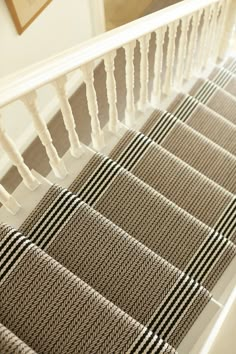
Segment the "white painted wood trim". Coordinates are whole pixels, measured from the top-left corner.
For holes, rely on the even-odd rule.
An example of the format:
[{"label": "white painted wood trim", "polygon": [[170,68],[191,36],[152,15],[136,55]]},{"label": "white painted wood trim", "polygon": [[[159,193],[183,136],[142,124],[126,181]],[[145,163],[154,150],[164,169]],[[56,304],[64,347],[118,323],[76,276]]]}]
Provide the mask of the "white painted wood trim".
[{"label": "white painted wood trim", "polygon": [[102,34],[49,59],[41,62],[15,74],[0,80],[0,107],[5,105],[38,88],[56,79],[60,76],[64,75],[93,60],[105,55],[106,53],[121,47],[130,42],[177,20],[194,13],[199,10],[215,3],[219,2],[219,0],[186,0],[157,12],[144,17],[108,32]]},{"label": "white painted wood trim", "polygon": [[16,200],[15,198],[8,193],[4,187],[0,184],[0,201],[9,213],[10,212],[12,215],[16,215],[19,210],[20,210],[21,206]]},{"label": "white painted wood trim", "polygon": [[200,353],[201,354],[219,354],[224,352],[229,354],[234,352],[235,348],[235,339],[234,335],[235,331],[236,305],[236,286],[227,301],[225,305],[222,309],[218,318],[205,344]]},{"label": "white painted wood trim", "polygon": [[91,17],[91,22],[93,34],[94,36],[102,33],[105,32],[106,28],[105,23],[105,17],[104,4],[104,0],[89,0],[89,8]]}]

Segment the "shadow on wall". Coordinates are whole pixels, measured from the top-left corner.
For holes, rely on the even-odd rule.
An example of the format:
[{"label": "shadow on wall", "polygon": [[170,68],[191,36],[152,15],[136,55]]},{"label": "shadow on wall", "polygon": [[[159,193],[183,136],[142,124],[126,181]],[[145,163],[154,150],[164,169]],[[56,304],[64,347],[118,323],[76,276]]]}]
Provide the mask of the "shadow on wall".
[{"label": "shadow on wall", "polygon": [[104,0],[105,11],[106,29],[109,30],[113,29],[147,14],[154,12],[171,5],[172,5],[182,0],[122,0]]}]

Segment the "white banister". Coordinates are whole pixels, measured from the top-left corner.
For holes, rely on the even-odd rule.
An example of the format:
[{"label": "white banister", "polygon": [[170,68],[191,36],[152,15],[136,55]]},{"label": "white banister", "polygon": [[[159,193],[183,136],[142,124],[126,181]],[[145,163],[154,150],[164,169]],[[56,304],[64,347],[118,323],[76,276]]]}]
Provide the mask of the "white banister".
[{"label": "white banister", "polygon": [[12,140],[8,135],[3,126],[3,124],[1,116],[0,117],[0,144],[3,150],[5,151],[9,158],[11,162],[17,169],[23,180],[23,181],[27,188],[31,190],[35,190],[39,185],[40,184],[31,172],[25,163],[23,158],[17,149]]},{"label": "white banister", "polygon": [[0,184],[0,202],[11,214],[16,215],[19,210],[20,210],[21,206],[15,199],[15,198],[8,193],[4,187]]},{"label": "white banister", "polygon": [[210,5],[220,0],[186,0],[176,4],[115,29],[107,32],[58,55],[47,60],[6,78],[0,80],[0,107],[9,103],[44,85],[54,81],[58,78],[98,58],[104,57],[109,52],[115,50],[152,32],[154,32],[158,29],[182,18],[193,14],[200,10],[205,8]]},{"label": "white banister", "polygon": [[55,174],[59,178],[63,178],[67,175],[67,171],[63,161],[59,156],[52,142],[52,138],[45,121],[40,115],[37,105],[36,101],[37,95],[35,91],[34,91],[27,95],[21,98],[22,101],[31,114],[36,131],[40,139],[46,150],[49,160],[51,167]]},{"label": "white banister", "polygon": [[151,34],[146,34],[148,35],[143,36],[140,38],[138,40],[140,44],[140,57],[141,55],[140,62],[140,95],[138,103],[138,109],[143,112],[146,108],[149,100],[148,93],[149,73],[149,59],[148,55],[149,51],[149,44],[151,36]]},{"label": "white banister", "polygon": [[135,118],[135,109],[134,88],[134,52],[136,44],[136,41],[132,41],[134,42],[129,43],[124,46],[125,54],[125,59],[126,63],[125,64],[126,86],[126,103],[125,118],[125,122],[128,126],[132,126],[133,123]]},{"label": "white banister", "polygon": [[116,51],[112,51],[107,54],[104,58],[104,62],[106,74],[106,81],[107,95],[109,107],[109,128],[112,132],[117,130],[119,120],[118,119],[117,102],[116,81],[114,74],[115,66],[114,60],[115,60],[116,55]]},{"label": "white banister", "polygon": [[166,70],[163,88],[163,93],[167,95],[169,95],[173,87],[173,74],[175,55],[175,45],[177,29],[179,22],[180,21],[176,21],[174,22],[169,24],[168,27],[168,39],[169,37],[167,53],[166,66]]},{"label": "white banister", "polygon": [[176,72],[175,79],[175,87],[182,87],[184,78],[184,74],[185,62],[187,54],[188,33],[190,24],[191,16],[188,16],[181,19],[181,32],[179,44],[177,62]]},{"label": "white banister", "polygon": [[187,55],[184,73],[185,80],[189,80],[189,79],[197,69],[197,63],[196,59],[197,51],[197,40],[199,37],[199,28],[200,22],[202,15],[203,10],[200,10],[193,15],[192,20],[192,27],[190,35],[188,48],[187,51]]},{"label": "white banister", "polygon": [[[144,17],[96,37],[56,56],[13,75],[0,80],[0,108],[18,99],[24,102],[32,117],[38,135],[46,149],[50,164],[56,176],[63,179],[68,173],[63,161],[59,156],[56,150],[46,123],[40,114],[37,104],[37,89],[47,84],[54,86],[60,105],[66,130],[67,130],[70,143],[70,149],[72,156],[79,158],[83,150],[77,134],[75,121],[66,90],[67,75],[78,69],[82,71],[85,84],[88,109],[91,120],[91,135],[93,147],[97,150],[101,150],[105,145],[104,136],[99,119],[99,108],[94,81],[94,64],[103,57],[106,75],[107,102],[109,107],[109,129],[115,132],[120,125],[118,117],[117,100],[117,92],[115,72],[115,58],[118,48],[125,48],[125,64],[126,98],[125,121],[128,126],[133,127],[137,110],[144,112],[149,106],[150,73],[149,68],[149,46],[152,33],[156,35],[156,48],[154,60],[154,70],[153,85],[151,95],[151,102],[155,107],[159,103],[163,94],[169,96],[173,88],[182,88],[184,79],[190,80],[195,74],[199,74],[211,62],[215,62],[218,56],[223,57],[229,45],[229,40],[235,25],[236,0],[186,0]],[[5,149],[23,175],[26,182],[30,185],[29,173],[17,149],[13,148],[6,134],[1,131]],[[137,40],[140,45],[140,64],[139,73],[135,72],[134,56]],[[135,79],[140,73],[140,88],[138,104],[135,104]],[[178,51],[176,54],[176,37],[178,28],[180,33]],[[167,53],[163,53],[167,29],[168,33]]]},{"label": "white banister", "polygon": [[156,31],[156,46],[154,64],[154,74],[153,87],[151,97],[151,102],[154,107],[160,103],[161,95],[161,84],[163,64],[163,48],[165,35],[167,28],[168,27],[164,26]]},{"label": "white banister", "polygon": [[67,130],[70,143],[70,151],[72,156],[76,158],[80,157],[81,155],[82,150],[78,135],[76,131],[76,126],[75,121],[69,100],[66,93],[66,86],[67,80],[66,76],[63,76],[56,80],[53,84],[56,90],[59,101],[64,122],[66,129]]},{"label": "white banister", "polygon": [[94,64],[92,63],[88,63],[80,68],[82,72],[85,84],[86,84],[86,91],[88,108],[91,119],[91,131],[92,129],[91,135],[93,147],[98,150],[99,150],[104,147],[105,144],[104,139],[104,135],[101,129],[101,128],[98,116],[98,106],[97,97],[94,85]]}]

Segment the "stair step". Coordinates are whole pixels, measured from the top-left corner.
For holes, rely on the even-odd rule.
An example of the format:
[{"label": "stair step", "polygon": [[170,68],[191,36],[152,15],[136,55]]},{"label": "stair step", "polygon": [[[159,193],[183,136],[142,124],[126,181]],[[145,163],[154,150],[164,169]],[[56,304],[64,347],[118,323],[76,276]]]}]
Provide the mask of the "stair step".
[{"label": "stair step", "polygon": [[[0,286],[4,299],[3,315],[0,319],[4,329],[3,342],[6,346],[6,330],[10,337],[17,336],[16,343],[25,342],[35,351],[54,352],[63,346],[65,351],[113,353],[118,352],[152,352],[175,353],[175,347],[182,354],[196,353],[197,348],[201,348],[215,323],[235,284],[236,251],[235,196],[236,151],[234,141],[236,137],[236,120],[235,75],[236,61],[230,59],[225,64],[225,69],[217,67],[210,73],[207,80],[198,79],[188,93],[179,93],[168,102],[165,109],[148,110],[142,115],[136,130],[130,129],[121,123],[116,132],[109,131],[107,125],[103,130],[107,147],[97,151],[82,144],[81,156],[76,159],[67,154],[62,158],[70,173],[63,179],[55,178],[50,174],[47,179],[34,172],[41,184],[37,190],[29,193],[21,184],[13,195],[22,201],[22,209],[15,215],[10,215],[4,208],[0,208],[0,220],[7,224],[0,224],[0,270],[2,275]],[[0,323],[0,350],[1,346],[1,327]]]}]

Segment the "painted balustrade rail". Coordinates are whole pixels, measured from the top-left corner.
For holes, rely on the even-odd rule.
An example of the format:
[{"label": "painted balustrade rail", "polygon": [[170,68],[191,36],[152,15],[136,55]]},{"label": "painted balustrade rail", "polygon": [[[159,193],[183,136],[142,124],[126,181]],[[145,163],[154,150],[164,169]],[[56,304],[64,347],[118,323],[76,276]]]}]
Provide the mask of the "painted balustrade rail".
[{"label": "painted balustrade rail", "polygon": [[[136,110],[145,111],[148,105],[157,106],[164,95],[169,95],[174,87],[182,88],[184,80],[188,80],[219,58],[224,58],[230,44],[232,34],[235,28],[235,0],[186,0],[103,34],[65,52],[0,81],[0,108],[10,104],[16,100],[21,100],[31,115],[37,134],[45,148],[52,169],[58,178],[64,178],[67,173],[66,167],[53,144],[51,136],[46,124],[38,109],[37,90],[47,84],[52,85],[59,102],[70,143],[70,151],[73,157],[79,157],[81,153],[81,145],[75,129],[75,121],[66,91],[67,75],[80,68],[86,88],[88,110],[91,118],[91,139],[94,148],[98,150],[104,146],[104,138],[99,119],[98,110],[97,94],[94,85],[94,68],[97,59],[103,59],[106,74],[107,102],[109,110],[109,129],[116,131],[118,121],[116,82],[114,73],[116,52],[120,47],[125,50],[126,99],[125,122],[130,127],[135,121]],[[0,145],[7,154],[12,164],[16,166],[26,186],[31,189],[37,188],[38,182],[29,169],[12,141],[1,124],[0,129]],[[134,51],[138,41],[140,50],[140,65],[139,69],[140,85],[139,99],[136,105],[134,94],[134,78],[135,74],[134,57]],[[154,76],[150,103],[149,100],[149,79],[150,69],[148,52],[152,33],[156,39],[154,62]],[[9,202],[10,198],[4,188],[0,185],[0,202],[4,203],[15,212],[17,208],[16,202]],[[167,46],[166,52],[164,56],[164,42]]]}]

